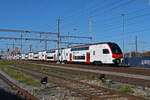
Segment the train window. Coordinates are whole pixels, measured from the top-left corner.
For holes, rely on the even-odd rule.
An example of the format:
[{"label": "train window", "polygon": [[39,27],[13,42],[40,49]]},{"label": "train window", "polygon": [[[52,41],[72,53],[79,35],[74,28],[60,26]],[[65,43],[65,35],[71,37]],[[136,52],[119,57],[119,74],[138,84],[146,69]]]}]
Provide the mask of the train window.
[{"label": "train window", "polygon": [[53,57],[47,57],[47,59],[53,59]]},{"label": "train window", "polygon": [[75,56],[73,56],[73,59],[75,59]]},{"label": "train window", "polygon": [[68,53],[66,53],[66,56],[68,56]]},{"label": "train window", "polygon": [[85,60],[85,56],[74,56],[72,57],[76,60]]},{"label": "train window", "polygon": [[45,53],[55,53],[55,51],[48,51]]},{"label": "train window", "polygon": [[109,43],[109,45],[112,51],[112,53],[117,54],[121,54],[122,52],[120,48],[117,44],[113,43]]},{"label": "train window", "polygon": [[109,54],[109,50],[107,49],[103,49],[103,54]]},{"label": "train window", "polygon": [[95,55],[95,51],[93,51],[93,55]]},{"label": "train window", "polygon": [[89,47],[82,47],[80,48],[72,48],[71,51],[80,51],[85,50],[89,50]]},{"label": "train window", "polygon": [[59,56],[61,56],[61,53],[59,53]]}]

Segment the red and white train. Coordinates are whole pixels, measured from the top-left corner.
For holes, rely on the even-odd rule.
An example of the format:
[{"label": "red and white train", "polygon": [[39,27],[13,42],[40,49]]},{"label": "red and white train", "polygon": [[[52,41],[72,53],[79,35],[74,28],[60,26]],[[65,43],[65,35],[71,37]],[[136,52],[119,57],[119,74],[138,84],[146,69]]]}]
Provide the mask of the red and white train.
[{"label": "red and white train", "polygon": [[[66,63],[70,63],[74,62],[85,63],[104,64],[120,64],[122,62],[123,56],[122,52],[120,48],[116,43],[109,42],[106,42],[102,43],[98,43],[86,45],[76,46],[68,48],[64,48],[58,51],[60,52],[59,54],[57,49],[55,49],[47,51],[43,51],[33,54],[35,53],[29,53],[28,56],[28,60],[36,60],[53,61],[58,61]],[[23,58],[25,58],[24,56]]]}]

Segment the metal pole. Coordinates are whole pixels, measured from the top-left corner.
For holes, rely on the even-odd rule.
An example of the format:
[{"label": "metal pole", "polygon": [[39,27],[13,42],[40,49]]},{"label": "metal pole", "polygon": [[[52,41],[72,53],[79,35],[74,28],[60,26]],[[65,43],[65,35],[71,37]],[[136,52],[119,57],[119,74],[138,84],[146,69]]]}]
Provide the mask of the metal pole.
[{"label": "metal pole", "polygon": [[131,40],[132,40],[132,35],[130,33],[131,36],[129,37],[129,48],[130,46],[129,55],[130,59],[132,56],[131,57],[132,49],[132,45],[130,45],[131,42],[132,44]]},{"label": "metal pole", "polygon": [[12,51],[14,51],[14,46],[15,48],[14,41],[13,39],[13,46],[12,44],[13,48]]},{"label": "metal pole", "polygon": [[[47,42],[45,39],[45,46],[45,51],[47,51]],[[47,35],[45,33],[45,38],[46,39],[47,39]]]},{"label": "metal pole", "polygon": [[69,35],[69,31],[68,33],[68,42],[67,47],[69,47],[69,41],[70,43],[69,38],[70,40]]},{"label": "metal pole", "polygon": [[123,56],[125,51],[124,46],[124,18],[125,14],[124,13],[120,15],[122,15],[122,40],[123,52]]},{"label": "metal pole", "polygon": [[[20,50],[21,57],[22,59],[22,32],[21,34],[21,52]],[[19,58],[20,60],[20,57]]]},{"label": "metal pole", "polygon": [[45,51],[47,51],[47,41],[45,39]]},{"label": "metal pole", "polygon": [[89,28],[90,38],[90,42],[92,45],[92,20],[90,20],[89,23]]},{"label": "metal pole", "polygon": [[138,51],[137,40],[137,35],[136,37],[136,42],[135,40],[136,50],[136,54]]},{"label": "metal pole", "polygon": [[32,50],[32,45],[29,46],[30,50],[30,54]]},{"label": "metal pole", "polygon": [[58,47],[58,52],[57,59],[59,62],[60,50],[60,40],[61,42],[60,37],[60,17],[58,20],[58,45],[57,43]]},{"label": "metal pole", "polygon": [[21,52],[20,52],[22,55],[22,32],[21,35]]}]

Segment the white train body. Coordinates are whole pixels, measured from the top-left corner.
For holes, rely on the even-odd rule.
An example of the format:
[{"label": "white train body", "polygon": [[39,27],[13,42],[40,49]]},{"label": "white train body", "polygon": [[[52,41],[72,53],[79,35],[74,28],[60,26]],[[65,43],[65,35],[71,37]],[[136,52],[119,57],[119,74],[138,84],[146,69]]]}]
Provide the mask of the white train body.
[{"label": "white train body", "polygon": [[92,63],[96,63],[101,64],[99,63],[108,64],[120,63],[122,62],[122,58],[123,56],[120,48],[117,44],[113,43],[99,43],[95,44],[89,45],[78,46],[70,48],[63,49],[62,52],[62,56],[61,54],[62,58],[61,61],[66,62],[77,62]]},{"label": "white train body", "polygon": [[60,61],[69,62],[70,60],[71,55],[70,57],[71,52],[71,48],[65,48],[67,49],[62,49],[61,53],[62,52],[61,58],[60,56]]},{"label": "white train body", "polygon": [[19,60],[21,57],[18,53],[17,55],[13,56],[13,59]]},{"label": "white train body", "polygon": [[48,50],[50,51],[46,51],[46,55],[45,60],[48,61],[57,61],[57,58],[58,50]]},{"label": "white train body", "polygon": [[39,54],[38,53],[34,53],[33,58],[33,60],[39,60]]},{"label": "white train body", "polygon": [[39,60],[43,60],[41,61],[45,60],[46,56],[46,51],[40,51],[39,53],[38,51]]},{"label": "white train body", "polygon": [[28,56],[28,60],[33,60],[34,53],[29,53]]},{"label": "white train body", "polygon": [[21,54],[21,59],[25,60],[25,58],[26,54]]},{"label": "white train body", "polygon": [[28,54],[25,54],[25,60],[28,60],[28,56],[29,58]]},{"label": "white train body", "polygon": [[52,50],[39,52],[35,54],[31,53],[29,53],[28,58],[30,60],[38,60],[53,61],[70,62],[70,63],[73,62],[91,63],[102,64],[100,63],[107,64],[118,64],[122,62],[123,55],[121,50],[119,46],[115,43],[107,42],[103,43],[99,43],[87,45],[76,46],[74,47],[62,49],[59,52],[61,53],[58,53],[58,50],[54,49]]}]

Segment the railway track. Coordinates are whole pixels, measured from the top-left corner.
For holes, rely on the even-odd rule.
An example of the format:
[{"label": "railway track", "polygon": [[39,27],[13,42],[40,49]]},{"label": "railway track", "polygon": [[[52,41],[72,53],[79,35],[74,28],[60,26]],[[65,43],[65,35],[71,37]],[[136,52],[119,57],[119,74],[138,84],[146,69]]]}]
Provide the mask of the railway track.
[{"label": "railway track", "polygon": [[139,68],[133,67],[127,67],[125,66],[126,67],[121,66],[123,67],[120,67],[116,66],[118,67],[113,66],[103,65],[99,66],[93,65],[88,65],[74,64],[60,64],[54,63],[44,62],[46,63],[39,61],[41,62],[37,61],[39,62],[34,61],[34,63],[37,63],[51,65],[62,66],[75,68],[79,68],[93,70],[99,70],[113,72],[125,73],[130,74],[141,75],[150,76],[150,68],[141,68],[137,67]]},{"label": "railway track", "polygon": [[[107,79],[109,79],[120,82],[125,83],[136,85],[146,87],[150,87],[150,83],[149,85],[150,82],[149,77],[147,80],[147,76],[143,76],[146,74],[142,75],[138,75],[133,73],[134,74],[131,74],[131,77],[129,73],[129,76],[128,73],[124,75],[121,75],[123,76],[116,74],[118,75],[112,75],[114,74],[110,71],[106,72],[109,73],[109,72],[113,74],[105,74]],[[93,69],[88,67],[88,69],[87,69],[83,66],[82,68],[77,66],[78,67],[66,66],[68,67],[64,66],[64,68],[62,64],[62,66],[58,65],[53,65],[41,64],[37,64],[31,63],[29,64],[33,65],[31,64],[39,66],[43,66],[51,68],[54,68],[56,70],[66,72],[66,73],[79,74],[83,75],[83,74],[87,75],[91,75],[95,77],[99,77],[100,73],[97,73],[99,70],[94,69],[93,71]],[[135,76],[133,78],[132,75]],[[91,71],[92,69],[92,73]],[[116,73],[118,73],[117,71]],[[81,69],[83,70],[80,70]],[[103,71],[102,72],[103,74]]]},{"label": "railway track", "polygon": [[80,94],[88,98],[86,99],[89,100],[145,100],[145,99],[131,95],[115,91],[115,90],[108,89],[101,87],[96,86],[88,84],[89,83],[84,83],[77,80],[72,80],[74,79],[67,78],[60,76],[59,76],[45,72],[42,72],[29,69],[20,67],[17,67],[13,65],[13,66],[11,65],[14,69],[22,71],[31,75],[38,78],[41,78],[42,75],[48,76],[48,82],[50,82],[56,84],[61,87],[64,87],[70,90],[70,91],[77,92],[75,93]]},{"label": "railway track", "polygon": [[85,64],[87,65],[75,64],[60,64],[47,62],[37,61],[39,62],[35,61],[31,61],[34,63],[46,64],[51,65],[63,66],[67,67],[78,68],[89,69],[96,70],[100,70],[114,72],[126,73],[131,74],[141,75],[150,76],[150,68],[141,68],[137,67],[139,68],[134,67],[120,66],[115,66],[101,65],[95,66],[97,65],[89,65]]},{"label": "railway track", "polygon": [[1,79],[7,84],[17,91],[17,93],[21,95],[27,100],[39,100],[39,99],[30,94],[25,90],[19,87],[15,84],[7,79],[4,75],[0,74],[0,79]]}]

